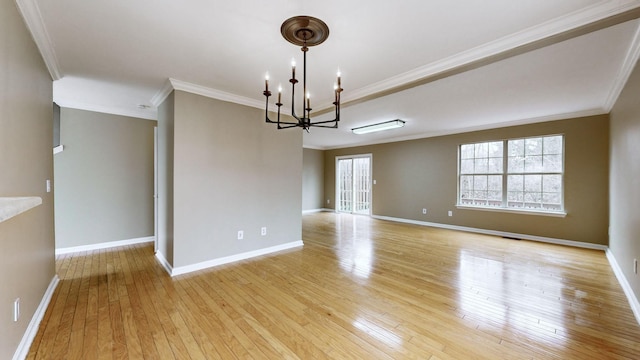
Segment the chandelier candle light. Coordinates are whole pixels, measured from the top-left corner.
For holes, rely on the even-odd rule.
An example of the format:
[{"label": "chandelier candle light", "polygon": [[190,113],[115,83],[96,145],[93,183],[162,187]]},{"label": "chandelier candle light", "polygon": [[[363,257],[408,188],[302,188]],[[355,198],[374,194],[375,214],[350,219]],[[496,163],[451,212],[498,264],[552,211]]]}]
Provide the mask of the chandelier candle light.
[{"label": "chandelier candle light", "polygon": [[266,103],[265,118],[267,123],[276,123],[278,129],[283,129],[295,127],[300,127],[308,132],[310,127],[314,127],[337,128],[340,117],[340,95],[343,90],[341,87],[341,75],[339,70],[337,74],[337,80],[334,86],[334,96],[335,118],[331,120],[312,122],[310,117],[310,113],[312,109],[310,105],[310,95],[307,90],[306,75],[306,55],[309,47],[321,44],[328,38],[329,32],[328,26],[321,20],[310,16],[296,16],[285,20],[281,27],[281,33],[284,38],[291,43],[300,46],[303,53],[303,90],[302,115],[298,116],[295,111],[295,84],[299,82],[296,78],[296,66],[295,59],[292,59],[292,78],[288,81],[292,84],[291,107],[291,115],[298,122],[286,121],[280,121],[280,109],[283,104],[281,101],[282,88],[278,86],[278,96],[276,104],[277,108],[277,121],[270,120],[268,115],[269,101],[271,94],[269,90],[269,77],[268,72],[265,78],[265,89],[263,93],[266,99]]}]

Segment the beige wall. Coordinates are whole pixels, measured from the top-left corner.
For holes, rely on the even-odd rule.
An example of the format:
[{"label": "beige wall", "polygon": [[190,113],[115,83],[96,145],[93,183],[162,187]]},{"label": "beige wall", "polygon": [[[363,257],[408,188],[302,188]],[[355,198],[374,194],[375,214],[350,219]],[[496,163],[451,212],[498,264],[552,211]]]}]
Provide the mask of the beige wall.
[{"label": "beige wall", "polygon": [[65,151],[55,155],[54,162],[56,194],[55,209],[56,249],[154,236],[154,211],[153,204],[154,178],[154,129],[156,121],[67,108],[61,108],[60,116],[61,124],[60,139]]},{"label": "beige wall", "polygon": [[[608,222],[608,115],[590,117],[503,128],[408,141],[327,151],[325,155],[325,200],[330,199],[333,207],[335,192],[335,156],[371,153],[373,157],[373,178],[378,182],[373,187],[373,214],[383,216],[452,225],[606,245]],[[565,218],[486,211],[456,209],[457,185],[457,151],[459,144],[547,134],[565,134],[565,209],[568,214]],[[428,208],[428,215],[422,215],[422,208]],[[453,217],[446,216],[449,210],[453,210]]]},{"label": "beige wall", "polygon": [[302,210],[311,210],[322,209],[324,206],[323,202],[324,188],[324,151],[304,148],[303,151],[302,189]]},{"label": "beige wall", "polygon": [[628,81],[611,114],[611,148],[610,187],[610,249],[635,295],[637,301],[640,297],[640,275],[633,272],[633,259],[640,259],[640,96],[640,66],[636,65],[635,69]]},{"label": "beige wall", "polygon": [[[52,148],[53,140],[52,81],[39,53],[13,1],[1,1],[0,9],[0,196],[40,196],[43,204],[0,224],[0,359],[11,359],[36,309],[55,274],[54,241],[53,193],[45,193],[46,179],[53,179],[53,161]],[[21,300],[21,317],[18,322],[12,322],[12,303],[19,296]]]},{"label": "beige wall", "polygon": [[[302,134],[299,129],[279,130],[264,123],[264,115],[261,110],[204,97],[180,91],[174,91],[173,194],[173,267],[181,267],[301,240],[301,212]],[[244,230],[244,240],[237,240],[238,230]],[[267,236],[261,236],[260,231],[262,226],[267,227]]]}]

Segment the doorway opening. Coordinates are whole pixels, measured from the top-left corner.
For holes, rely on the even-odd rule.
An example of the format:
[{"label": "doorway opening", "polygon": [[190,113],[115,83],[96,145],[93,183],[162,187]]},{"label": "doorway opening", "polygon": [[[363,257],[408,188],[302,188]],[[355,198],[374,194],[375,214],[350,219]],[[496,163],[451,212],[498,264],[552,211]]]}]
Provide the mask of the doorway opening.
[{"label": "doorway opening", "polygon": [[346,156],[336,158],[336,211],[349,213],[371,215],[371,210],[372,190],[371,183],[372,173],[371,158],[371,154]]}]

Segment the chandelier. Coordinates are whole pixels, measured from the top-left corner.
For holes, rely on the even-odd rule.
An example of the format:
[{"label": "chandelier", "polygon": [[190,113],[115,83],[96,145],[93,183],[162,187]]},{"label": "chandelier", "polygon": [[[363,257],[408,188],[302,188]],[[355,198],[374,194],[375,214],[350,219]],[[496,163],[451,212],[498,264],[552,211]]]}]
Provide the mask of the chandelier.
[{"label": "chandelier", "polygon": [[281,27],[281,33],[284,38],[292,44],[300,46],[303,53],[303,91],[302,112],[299,116],[295,110],[295,85],[299,82],[296,78],[296,67],[295,60],[292,60],[292,78],[288,81],[292,84],[291,99],[291,115],[297,122],[281,121],[280,116],[282,88],[278,87],[278,96],[276,104],[277,108],[277,120],[274,121],[269,118],[269,98],[272,94],[269,90],[269,78],[268,73],[265,78],[265,89],[263,93],[266,99],[266,103],[265,118],[267,123],[276,123],[278,129],[283,129],[295,127],[300,127],[308,132],[310,127],[314,127],[337,128],[340,117],[340,97],[342,90],[340,72],[337,73],[337,79],[334,85],[334,98],[335,116],[333,120],[320,121],[312,122],[310,115],[312,109],[310,105],[310,96],[307,90],[306,75],[306,57],[309,47],[321,44],[328,38],[329,32],[328,26],[321,20],[310,16],[296,16],[285,20]]}]

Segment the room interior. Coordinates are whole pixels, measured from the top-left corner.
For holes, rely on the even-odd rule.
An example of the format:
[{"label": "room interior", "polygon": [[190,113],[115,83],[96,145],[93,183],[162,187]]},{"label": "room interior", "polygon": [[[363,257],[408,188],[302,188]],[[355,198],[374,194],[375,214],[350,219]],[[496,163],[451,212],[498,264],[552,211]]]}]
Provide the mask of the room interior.
[{"label": "room interior", "polygon": [[[564,4],[498,1],[487,4],[425,4],[415,1],[400,5],[377,3],[362,17],[363,2],[310,4],[282,0],[269,5],[254,1],[242,5],[201,2],[189,8],[176,4],[51,3],[37,0],[17,0],[2,3],[2,86],[0,198],[19,199],[19,209],[0,222],[2,276],[0,358],[18,358],[26,352],[58,283],[55,255],[153,241],[157,260],[171,277],[304,246],[303,214],[336,210],[336,158],[364,154],[372,157],[372,218],[432,227],[509,237],[604,251],[636,318],[640,319],[640,280],[633,262],[640,257],[637,175],[640,110],[636,95],[639,91],[640,5],[635,1],[571,1]],[[563,133],[565,139],[564,216],[482,211],[458,206],[458,151],[460,144]],[[264,74],[268,71],[271,90],[288,81],[294,56],[301,77],[301,50],[283,39],[279,29],[284,19],[305,13],[326,21],[331,34],[324,43],[311,47],[307,54],[313,120],[322,121],[332,118],[336,69],[341,75],[341,120],[337,129],[278,129],[265,121]],[[403,128],[363,135],[354,135],[350,129],[394,119],[406,121]],[[11,310],[19,298],[20,321],[13,321]],[[300,96],[284,89],[284,116],[288,116],[288,96]],[[278,109],[272,97],[268,110],[272,119]],[[51,144],[56,133],[60,143]]]}]

